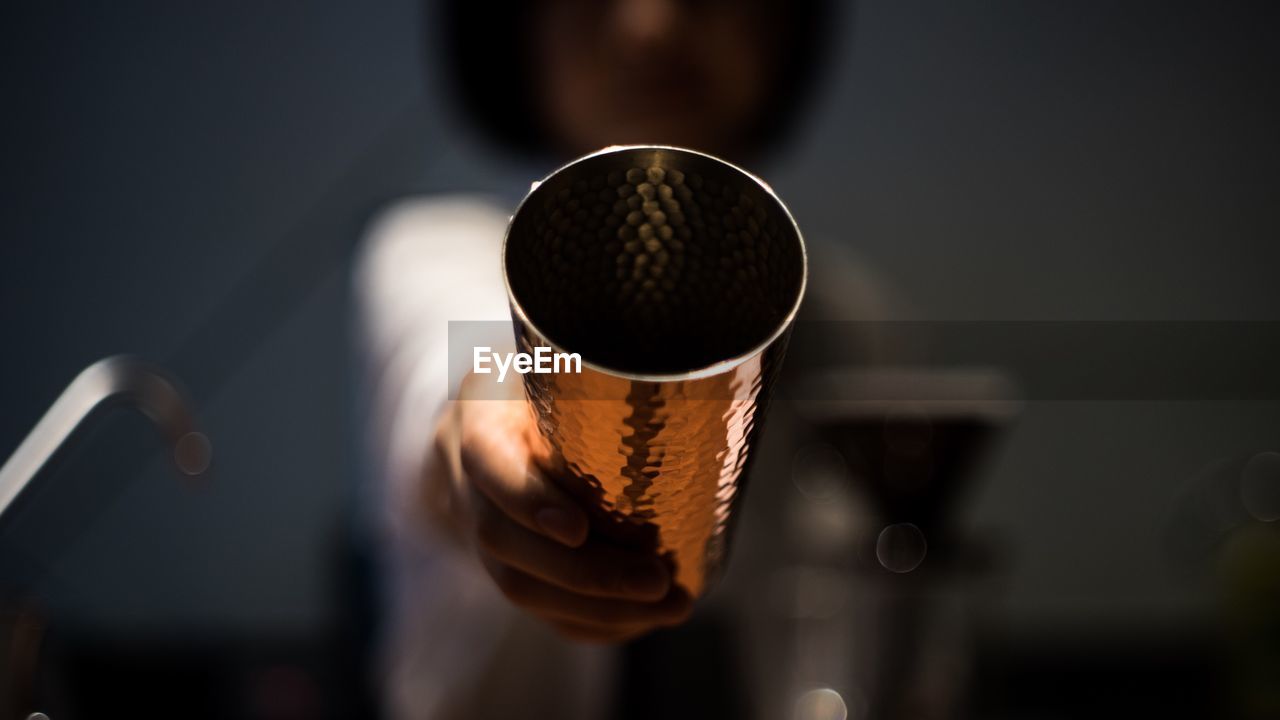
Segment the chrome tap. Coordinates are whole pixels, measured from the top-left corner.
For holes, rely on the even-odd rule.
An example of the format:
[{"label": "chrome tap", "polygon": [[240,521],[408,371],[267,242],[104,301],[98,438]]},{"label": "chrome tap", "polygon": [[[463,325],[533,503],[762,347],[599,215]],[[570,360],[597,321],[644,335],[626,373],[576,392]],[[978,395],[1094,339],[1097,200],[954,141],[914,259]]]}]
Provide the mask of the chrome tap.
[{"label": "chrome tap", "polygon": [[197,476],[207,472],[211,459],[211,445],[207,437],[196,430],[190,404],[183,392],[157,367],[130,356],[111,356],[98,361],[84,369],[62,393],[0,469],[0,524],[18,499],[98,409],[122,405],[135,407],[155,423],[171,447],[175,464],[184,475]]}]

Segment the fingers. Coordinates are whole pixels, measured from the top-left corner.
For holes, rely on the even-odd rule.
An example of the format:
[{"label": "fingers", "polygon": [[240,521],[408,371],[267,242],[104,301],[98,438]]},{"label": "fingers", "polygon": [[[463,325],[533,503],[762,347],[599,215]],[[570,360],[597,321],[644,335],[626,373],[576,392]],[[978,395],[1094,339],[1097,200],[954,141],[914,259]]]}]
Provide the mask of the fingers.
[{"label": "fingers", "polygon": [[584,596],[653,602],[663,599],[670,589],[671,579],[666,567],[657,557],[616,547],[598,539],[591,539],[576,549],[571,549],[531,531],[512,521],[484,497],[476,497],[476,537],[480,550],[499,562],[556,587]]},{"label": "fingers", "polygon": [[588,530],[587,517],[580,507],[558,488],[531,462],[524,436],[528,421],[525,404],[493,401],[471,402],[461,421],[460,446],[462,469],[475,488],[513,520],[528,529],[571,547],[577,547],[585,541]]},{"label": "fingers", "polygon": [[473,530],[480,559],[502,593],[515,605],[553,625],[564,636],[587,642],[622,642],[658,627],[682,623],[692,611],[692,599],[674,582],[667,567],[660,559],[616,546],[600,539],[588,539],[588,518],[583,509],[539,470],[530,439],[532,428],[527,405],[522,401],[476,400],[456,403],[456,411],[447,422],[449,433],[438,437],[437,442],[452,449],[453,500]]},{"label": "fingers", "polygon": [[544,582],[533,576],[503,564],[490,557],[482,556],[482,562],[503,594],[514,604],[548,621],[595,627],[622,631],[675,625],[685,621],[692,611],[692,601],[682,589],[675,587],[660,601],[652,603],[600,598],[579,595]]}]

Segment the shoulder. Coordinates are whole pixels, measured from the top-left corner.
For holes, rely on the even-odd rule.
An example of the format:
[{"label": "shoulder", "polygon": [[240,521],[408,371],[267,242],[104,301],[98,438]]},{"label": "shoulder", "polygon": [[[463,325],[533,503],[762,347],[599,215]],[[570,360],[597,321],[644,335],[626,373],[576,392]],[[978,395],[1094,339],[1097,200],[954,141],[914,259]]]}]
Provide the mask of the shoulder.
[{"label": "shoulder", "polygon": [[464,246],[473,242],[499,244],[510,213],[494,198],[475,195],[451,194],[447,195],[417,196],[398,199],[378,210],[367,225],[360,248],[362,256],[389,248],[410,248],[423,245],[446,244],[450,246]]},{"label": "shoulder", "polygon": [[476,261],[497,256],[508,220],[508,211],[496,199],[475,195],[450,194],[401,198],[386,205],[372,216],[355,251],[353,262],[354,277],[357,287],[403,275],[411,269],[465,267]]}]

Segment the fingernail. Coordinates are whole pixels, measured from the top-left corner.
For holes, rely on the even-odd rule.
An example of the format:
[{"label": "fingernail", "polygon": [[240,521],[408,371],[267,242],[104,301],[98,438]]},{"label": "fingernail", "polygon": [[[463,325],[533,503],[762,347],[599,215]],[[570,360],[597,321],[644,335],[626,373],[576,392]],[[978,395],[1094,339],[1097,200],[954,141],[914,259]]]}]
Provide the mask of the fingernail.
[{"label": "fingernail", "polygon": [[550,536],[564,544],[575,547],[581,542],[583,531],[583,522],[580,515],[558,507],[548,506],[537,511],[535,521],[542,530]]},{"label": "fingernail", "polygon": [[655,561],[637,564],[629,568],[624,577],[623,584],[627,591],[635,594],[649,596],[660,596],[666,593],[670,578],[665,568]]}]

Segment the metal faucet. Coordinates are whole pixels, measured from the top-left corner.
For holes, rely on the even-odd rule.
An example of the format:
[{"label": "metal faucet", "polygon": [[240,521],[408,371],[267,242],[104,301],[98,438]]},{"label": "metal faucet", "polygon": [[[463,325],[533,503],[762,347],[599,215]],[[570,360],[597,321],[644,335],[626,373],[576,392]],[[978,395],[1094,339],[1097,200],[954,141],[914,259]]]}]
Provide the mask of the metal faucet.
[{"label": "metal faucet", "polygon": [[85,368],[62,393],[0,469],[0,526],[15,504],[42,471],[50,466],[72,437],[98,409],[123,405],[134,406],[156,424],[171,447],[176,467],[186,475],[197,476],[207,472],[211,459],[211,446],[207,437],[196,430],[190,404],[186,397],[160,368],[133,357],[120,355],[104,358]]}]

